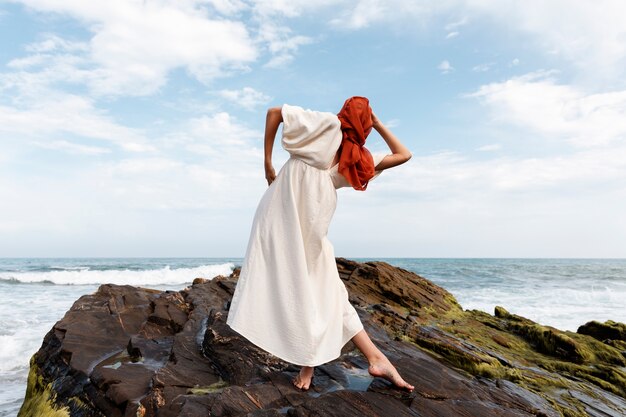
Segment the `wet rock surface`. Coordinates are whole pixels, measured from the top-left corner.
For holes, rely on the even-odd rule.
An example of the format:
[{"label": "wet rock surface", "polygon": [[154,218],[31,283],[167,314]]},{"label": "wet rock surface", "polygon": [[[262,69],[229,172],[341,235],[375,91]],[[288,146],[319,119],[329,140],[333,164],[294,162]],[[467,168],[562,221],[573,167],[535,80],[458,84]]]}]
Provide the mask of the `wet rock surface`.
[{"label": "wet rock surface", "polygon": [[315,369],[312,387],[307,391],[299,390],[290,382],[300,369],[256,347],[225,325],[228,309],[238,276],[237,268],[230,276],[202,277],[185,290],[164,292],[128,286],[102,285],[96,293],[82,296],[46,336],[40,350],[32,357],[27,394],[19,416],[299,416],[401,416],[626,416],[626,354],[623,323],[588,323],[576,333],[541,325],[497,307],[493,315],[477,310],[463,310],[450,293],[416,274],[383,262],[359,263],[337,257],[339,273],[370,337],[415,388],[412,393],[397,389],[386,380],[369,376],[366,360],[349,341],[339,358]]}]

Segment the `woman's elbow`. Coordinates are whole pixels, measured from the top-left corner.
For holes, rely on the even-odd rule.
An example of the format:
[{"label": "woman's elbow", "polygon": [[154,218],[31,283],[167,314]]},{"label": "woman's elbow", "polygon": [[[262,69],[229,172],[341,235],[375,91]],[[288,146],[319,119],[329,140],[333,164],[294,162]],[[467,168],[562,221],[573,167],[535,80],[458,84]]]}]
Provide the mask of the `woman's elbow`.
[{"label": "woman's elbow", "polygon": [[278,115],[282,113],[282,107],[270,107],[269,109],[268,107],[267,114],[273,116],[274,116]]},{"label": "woman's elbow", "polygon": [[269,107],[267,111],[267,115],[266,119],[268,122],[270,121],[274,123],[278,123],[279,124],[283,122],[282,109],[282,107]]},{"label": "woman's elbow", "polygon": [[402,163],[404,163],[411,159],[412,155],[413,154],[409,151],[405,152],[404,152],[400,155],[402,155]]}]

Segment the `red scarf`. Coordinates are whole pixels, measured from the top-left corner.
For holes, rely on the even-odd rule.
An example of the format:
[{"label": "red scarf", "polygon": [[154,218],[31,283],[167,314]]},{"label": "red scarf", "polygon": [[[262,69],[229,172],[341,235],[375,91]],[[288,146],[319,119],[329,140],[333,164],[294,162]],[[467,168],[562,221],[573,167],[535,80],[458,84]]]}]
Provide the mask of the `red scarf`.
[{"label": "red scarf", "polygon": [[371,131],[373,124],[371,115],[372,111],[369,105],[369,100],[364,97],[355,96],[346,100],[341,110],[337,115],[341,123],[342,139],[338,170],[347,180],[355,190],[365,191],[369,180],[374,176],[375,172],[374,160],[370,152],[364,146],[367,137]]}]

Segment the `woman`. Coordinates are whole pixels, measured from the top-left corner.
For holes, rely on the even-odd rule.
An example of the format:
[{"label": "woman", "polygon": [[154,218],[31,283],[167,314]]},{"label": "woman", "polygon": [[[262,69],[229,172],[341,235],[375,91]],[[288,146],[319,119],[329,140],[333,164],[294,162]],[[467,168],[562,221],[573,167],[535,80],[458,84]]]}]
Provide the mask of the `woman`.
[{"label": "woman", "polygon": [[[287,105],[271,108],[267,112],[264,147],[265,159],[265,174],[268,185],[256,211],[244,260],[229,309],[227,324],[257,346],[282,359],[302,367],[293,382],[297,388],[308,390],[316,366],[340,357],[342,347],[351,339],[369,361],[369,374],[385,378],[399,387],[412,391],[414,387],[404,381],[390,361],[373,343],[365,331],[356,311],[349,302],[347,291],[338,274],[333,247],[327,237],[328,228],[336,207],[337,188],[351,186],[356,190],[364,191],[370,181],[384,170],[408,161],[412,154],[380,121],[373,113],[365,97],[352,97],[346,101],[339,114],[306,110],[300,107]],[[283,123],[281,144],[291,155],[277,176],[271,163],[272,150],[278,127]],[[378,131],[389,146],[392,155],[371,154],[363,145],[372,128]]]}]

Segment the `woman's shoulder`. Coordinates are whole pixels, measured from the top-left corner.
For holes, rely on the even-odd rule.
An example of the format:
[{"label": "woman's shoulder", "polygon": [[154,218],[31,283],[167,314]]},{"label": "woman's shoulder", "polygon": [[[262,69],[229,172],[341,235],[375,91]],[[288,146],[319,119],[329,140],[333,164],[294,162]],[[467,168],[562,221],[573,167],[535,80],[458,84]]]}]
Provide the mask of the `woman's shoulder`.
[{"label": "woman's shoulder", "polygon": [[315,110],[297,105],[292,105],[286,103],[282,105],[282,110],[283,114],[292,114],[296,116],[309,117],[324,117],[337,118],[337,115],[333,113],[325,111]]},{"label": "woman's shoulder", "polygon": [[340,126],[339,120],[335,114],[328,112],[314,110],[297,105],[283,104],[282,107],[282,116],[284,125],[284,129],[290,130],[291,127],[295,129],[303,127],[307,128],[307,130],[316,130],[321,127]]}]

